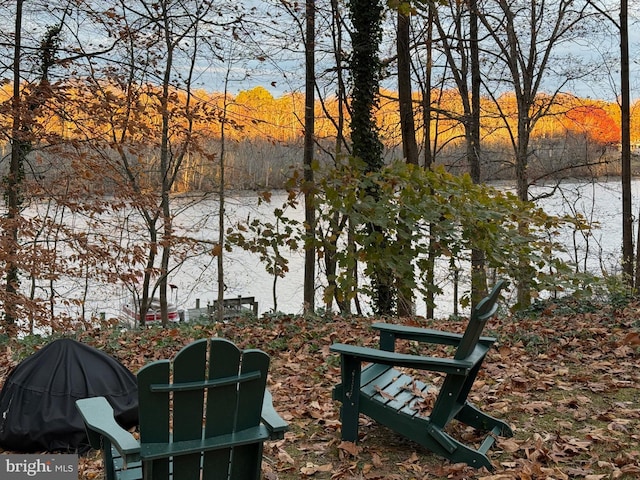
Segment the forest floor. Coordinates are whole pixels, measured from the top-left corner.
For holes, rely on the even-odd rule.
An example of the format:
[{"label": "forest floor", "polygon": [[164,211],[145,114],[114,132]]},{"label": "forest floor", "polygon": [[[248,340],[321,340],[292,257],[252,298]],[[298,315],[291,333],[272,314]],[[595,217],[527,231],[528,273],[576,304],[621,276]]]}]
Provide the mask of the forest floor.
[{"label": "forest floor", "polygon": [[[499,340],[486,359],[469,398],[485,411],[510,423],[515,437],[498,440],[489,453],[495,471],[451,463],[361,416],[360,441],[357,445],[340,440],[339,404],[330,395],[340,376],[339,357],[329,352],[330,344],[337,342],[376,346],[377,339],[369,318],[311,318],[286,316],[240,319],[224,324],[185,324],[174,328],[127,331],[105,326],[76,334],[76,338],[111,354],[134,372],[154,359],[172,357],[183,346],[197,339],[213,336],[228,338],[243,348],[258,347],[272,355],[269,384],[277,411],[291,424],[284,440],[265,443],[263,470],[264,479],[486,479],[620,479],[640,478],[640,305],[597,307],[584,303],[548,305],[525,317],[504,314],[491,321],[484,334],[496,336]],[[0,380],[3,384],[9,369],[34,351],[44,340],[26,339],[22,342],[5,344],[0,353]],[[80,480],[101,479],[103,470],[99,453],[93,451],[80,459]],[[399,319],[394,322],[462,332],[466,320],[429,321],[417,319]],[[477,440],[474,433],[460,428],[452,432],[463,436],[468,443]],[[415,352],[416,345],[406,346]]]}]

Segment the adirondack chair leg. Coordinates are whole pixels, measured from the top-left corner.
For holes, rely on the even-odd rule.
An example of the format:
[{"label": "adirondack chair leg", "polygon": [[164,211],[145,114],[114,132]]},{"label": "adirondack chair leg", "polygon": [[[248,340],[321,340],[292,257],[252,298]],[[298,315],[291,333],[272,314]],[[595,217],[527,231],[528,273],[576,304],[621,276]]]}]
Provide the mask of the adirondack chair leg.
[{"label": "adirondack chair leg", "polygon": [[145,467],[143,469],[143,480],[152,480],[153,478],[153,462],[143,462],[145,463]]},{"label": "adirondack chair leg", "polygon": [[[494,468],[486,453],[495,439],[490,435],[491,444],[487,446],[486,450],[482,451],[483,444],[481,449],[476,450],[462,443],[449,435],[434,425],[430,425],[427,429],[428,434],[432,441],[437,443],[439,447],[444,448],[443,456],[454,463],[465,463],[475,468],[485,467],[492,472]],[[430,450],[438,451],[430,441],[420,442]]]},{"label": "adirondack chair leg", "polygon": [[361,376],[361,362],[353,357],[343,356],[342,361],[342,377],[343,381],[342,388],[341,409],[342,433],[342,439],[346,441],[357,442],[358,438],[359,414],[359,404]]},{"label": "adirondack chair leg", "polygon": [[[261,474],[261,464],[253,465],[243,462],[233,461],[232,459],[230,470],[230,478],[240,478],[245,479],[260,480]],[[239,451],[242,449],[253,452],[250,455],[258,455],[262,459],[263,449],[263,444],[253,444],[235,448]]]},{"label": "adirondack chair leg", "polygon": [[485,413],[480,410],[474,405],[467,402],[458,413],[455,418],[461,422],[482,431],[489,431],[500,436],[507,437],[513,436],[512,430],[508,424]]},{"label": "adirondack chair leg", "polygon": [[104,438],[103,441],[103,461],[105,469],[105,480],[115,480],[115,469],[113,459],[113,455],[111,443],[108,439]]}]

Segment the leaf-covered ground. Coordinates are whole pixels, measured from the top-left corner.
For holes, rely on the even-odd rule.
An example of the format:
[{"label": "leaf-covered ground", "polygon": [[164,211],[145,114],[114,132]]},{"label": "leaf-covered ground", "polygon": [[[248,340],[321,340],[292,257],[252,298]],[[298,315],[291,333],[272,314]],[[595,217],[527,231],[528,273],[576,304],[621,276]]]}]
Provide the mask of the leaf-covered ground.
[{"label": "leaf-covered ground", "polygon": [[[180,347],[196,339],[215,335],[230,339],[242,347],[259,347],[273,356],[269,382],[277,410],[291,424],[284,440],[266,443],[263,468],[265,479],[528,479],[599,479],[640,477],[640,305],[630,305],[616,309],[564,304],[547,307],[526,318],[503,316],[490,322],[486,333],[500,339],[488,356],[469,398],[490,414],[506,420],[516,433],[513,438],[499,439],[489,454],[496,469],[491,472],[449,462],[361,416],[360,441],[357,445],[340,441],[339,405],[331,397],[332,387],[340,380],[339,358],[328,351],[333,342],[376,345],[375,333],[369,328],[372,319],[273,317],[256,320],[240,319],[226,324],[188,325],[164,330],[157,328],[140,331],[123,331],[105,327],[77,334],[76,338],[112,354],[133,371],[154,359],[172,357]],[[0,378],[2,382],[10,368],[38,348],[39,340],[3,346]],[[100,456],[92,452],[80,462],[81,479],[103,478]],[[395,322],[461,332],[466,321],[428,322],[422,319],[402,319]],[[477,440],[475,433],[458,426],[452,433],[470,443]],[[403,348],[414,353],[421,347],[407,343]]]}]

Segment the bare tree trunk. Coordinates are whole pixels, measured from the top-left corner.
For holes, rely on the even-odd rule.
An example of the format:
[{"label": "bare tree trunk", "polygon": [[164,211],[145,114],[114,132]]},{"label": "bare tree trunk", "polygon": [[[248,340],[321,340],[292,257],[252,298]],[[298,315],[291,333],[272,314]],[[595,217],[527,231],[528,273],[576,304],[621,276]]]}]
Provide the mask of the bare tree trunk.
[{"label": "bare tree trunk", "polygon": [[[353,247],[350,231],[347,227],[350,223],[348,217],[336,212],[328,222],[328,232],[322,236],[324,265],[329,291],[333,292],[332,298],[325,298],[325,306],[328,312],[332,307],[334,300],[341,314],[351,314],[351,295],[356,292],[342,290],[337,282],[338,248],[342,232],[347,231],[347,249],[352,251]],[[344,56],[342,27],[343,21],[340,15],[341,9],[338,0],[331,0],[332,26],[334,46],[333,51],[335,58],[337,82],[337,116],[334,122],[336,130],[335,148],[334,152],[336,167],[340,164],[348,148],[345,136],[345,113],[347,101],[347,91],[344,78]],[[355,281],[356,266],[353,271],[349,273]]]},{"label": "bare tree trunk", "polygon": [[[461,97],[463,113],[461,120],[464,130],[466,150],[466,157],[471,177],[474,183],[480,183],[482,179],[481,173],[480,98],[481,77],[480,72],[477,0],[471,0],[468,2],[455,4],[451,6],[453,18],[452,26],[442,23],[437,15],[433,19],[442,39],[451,37],[449,41],[444,41],[443,48],[449,66]],[[485,252],[474,247],[471,252],[471,297],[473,306],[486,295]],[[454,34],[449,33],[448,28],[454,28]],[[468,14],[468,25],[464,22]]]},{"label": "bare tree trunk", "polygon": [[22,14],[23,0],[17,0],[16,7],[15,30],[15,40],[13,64],[13,83],[11,145],[11,154],[9,172],[5,177],[4,182],[6,191],[5,196],[7,208],[7,220],[4,235],[6,262],[6,297],[4,305],[4,322],[5,332],[10,336],[15,335],[16,331],[15,323],[17,319],[17,294],[19,287],[18,266],[16,262],[19,230],[18,226],[20,213],[20,193],[23,174],[23,163],[26,146],[22,137],[22,112],[21,89],[21,48]]},{"label": "bare tree trunk", "polygon": [[[434,6],[428,5],[428,20],[426,42],[426,63],[424,84],[422,93],[424,142],[423,146],[424,154],[424,169],[431,169],[433,162],[432,148],[431,125],[432,110],[431,103],[432,66],[433,56],[433,38],[434,16]],[[434,285],[435,281],[435,255],[433,252],[432,243],[430,243],[429,254],[429,260],[426,275],[426,280],[429,285]],[[433,318],[435,311],[435,297],[433,289],[429,289],[425,299],[426,307],[426,318]],[[430,225],[429,230],[433,228]]]},{"label": "bare tree trunk", "polygon": [[636,275],[634,279],[633,216],[632,218],[631,176],[630,117],[629,52],[628,11],[628,0],[620,0],[620,35],[621,57],[621,141],[622,195],[622,228],[623,268],[625,280],[632,289],[635,281],[636,288],[639,284],[640,269],[636,268]]},{"label": "bare tree trunk", "polygon": [[397,45],[398,67],[398,87],[399,109],[403,154],[406,163],[418,165],[418,151],[415,133],[415,126],[412,95],[411,76],[410,35],[410,17],[398,11],[397,16]]},{"label": "bare tree trunk", "polygon": [[[528,134],[529,132],[525,118],[529,109],[525,107],[519,107],[518,130],[518,142],[516,153],[515,164],[517,192],[519,198],[523,201],[529,201],[528,186],[528,147],[529,139]],[[531,273],[532,267],[526,257],[519,259],[519,266],[517,282],[517,304],[519,308],[527,308],[531,302],[531,281],[532,277]],[[518,230],[520,235],[526,236],[529,229],[529,225],[523,222],[518,222]]]},{"label": "bare tree trunk", "polygon": [[143,281],[141,297],[138,301],[134,292],[134,306],[135,310],[139,315],[139,325],[143,327],[146,323],[146,315],[150,307],[153,295],[150,295],[151,280],[154,268],[157,251],[157,247],[158,243],[157,238],[157,229],[154,221],[147,220],[147,225],[150,242],[150,246],[147,258],[147,262],[143,277]]},{"label": "bare tree trunk", "polygon": [[[172,223],[169,197],[171,186],[169,139],[169,128],[170,118],[169,103],[171,72],[173,65],[173,45],[168,33],[166,31],[167,57],[162,87],[161,108],[162,121],[161,132],[160,161],[161,189],[161,212],[163,220],[162,253],[160,267],[159,297],[160,301],[161,321],[162,325],[166,327],[168,323],[167,279],[171,247],[172,229]],[[167,22],[167,12],[165,12],[165,26]]]},{"label": "bare tree trunk", "polygon": [[433,49],[434,9],[435,7],[429,4],[427,16],[427,29],[425,43],[426,55],[424,77],[424,84],[422,89],[423,133],[424,168],[430,169],[434,161],[432,150],[432,137],[431,133],[432,121],[431,91],[432,83]]},{"label": "bare tree trunk", "polygon": [[220,323],[224,320],[224,298],[226,287],[225,283],[224,264],[225,223],[226,175],[225,163],[226,159],[226,131],[228,108],[228,100],[229,96],[228,87],[229,82],[230,68],[228,68],[225,76],[224,89],[224,99],[221,123],[219,167],[219,190],[218,229],[217,262],[217,281],[218,285],[217,294],[217,300],[218,308],[215,316]]},{"label": "bare tree trunk", "polygon": [[[471,99],[471,114],[469,118],[469,123],[467,145],[467,154],[470,164],[471,177],[475,183],[480,183],[482,179],[481,172],[481,136],[480,131],[481,103],[480,92],[481,80],[479,52],[477,0],[470,0],[469,5],[470,33],[470,47]],[[485,266],[485,252],[479,249],[472,249],[471,256],[471,289],[472,309],[487,293],[487,286]]]},{"label": "bare tree trunk", "polygon": [[[400,124],[404,159],[407,164],[418,165],[418,151],[415,133],[415,125],[412,96],[411,77],[410,36],[410,17],[399,10],[397,16],[397,46],[398,68],[398,89]],[[411,316],[414,312],[414,302],[412,289],[406,287],[407,283],[412,284],[411,279],[397,278],[398,290],[398,315],[402,317]],[[411,232],[405,232],[405,239],[401,242],[409,244]],[[402,249],[409,249],[410,245],[402,245]]]},{"label": "bare tree trunk", "polygon": [[19,238],[24,176],[24,164],[33,147],[33,133],[38,109],[42,107],[51,95],[51,86],[49,82],[49,71],[55,64],[61,25],[52,26],[47,29],[38,48],[38,65],[40,74],[35,88],[30,91],[23,92],[22,86],[21,67],[23,0],[18,0],[16,4],[13,73],[11,144],[11,153],[8,173],[3,179],[7,211],[4,232],[4,253],[6,264],[6,280],[4,306],[4,321],[5,332],[12,337],[17,331],[15,323],[18,319],[19,291],[20,284],[19,273]]},{"label": "bare tree trunk", "polygon": [[305,245],[304,292],[304,311],[308,313],[315,311],[315,235],[316,221],[313,165],[315,133],[315,116],[314,112],[315,100],[315,0],[306,0],[306,32],[305,55],[306,70],[305,89],[305,102],[304,169],[305,229],[306,236]]}]

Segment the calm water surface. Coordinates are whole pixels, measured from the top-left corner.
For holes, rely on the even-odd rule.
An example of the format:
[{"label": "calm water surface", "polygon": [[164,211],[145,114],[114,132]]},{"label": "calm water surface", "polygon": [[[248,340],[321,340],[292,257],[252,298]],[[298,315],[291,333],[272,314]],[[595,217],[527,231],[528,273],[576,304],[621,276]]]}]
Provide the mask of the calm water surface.
[{"label": "calm water surface", "polygon": [[[621,202],[620,183],[618,179],[591,183],[581,182],[565,182],[553,196],[539,202],[551,214],[583,214],[589,222],[599,225],[588,238],[566,231],[563,241],[569,246],[573,257],[583,266],[599,274],[603,269],[610,273],[620,272],[621,216]],[[256,255],[239,250],[225,254],[225,269],[226,297],[253,296],[258,300],[260,313],[274,311],[273,277],[268,274]],[[197,301],[203,306],[217,298],[217,271],[216,260],[206,255],[192,257],[172,273],[169,282],[177,287],[173,292],[179,306],[186,309],[195,307]],[[277,311],[294,314],[302,312],[304,262],[303,253],[287,251],[286,255],[289,260],[289,271],[286,277],[277,279]],[[213,241],[217,240],[217,202],[208,200],[190,208],[176,217],[176,224],[183,227],[188,234],[206,240]],[[254,217],[267,218],[272,217],[273,208],[281,206],[284,199],[284,193],[274,193],[271,204],[259,205],[255,196],[239,196],[228,200],[226,212],[228,219],[227,225],[232,225],[236,221]],[[116,316],[122,304],[128,301],[129,295],[121,286],[91,285],[87,305],[89,313],[97,314],[103,311],[109,316]],[[453,311],[452,298],[452,287],[446,278],[448,273],[443,270],[440,275],[439,284],[446,293],[438,300],[437,317],[450,315]],[[304,213],[301,207],[286,212],[289,217],[302,220]],[[640,180],[633,181],[633,196],[636,200],[640,195]],[[423,315],[425,310],[424,302],[418,301],[417,314]],[[543,193],[549,189],[538,187],[532,190],[533,194]],[[319,288],[317,306],[321,306],[321,293]],[[67,313],[78,314],[72,307]],[[637,214],[638,206],[636,201],[633,211]]]}]

